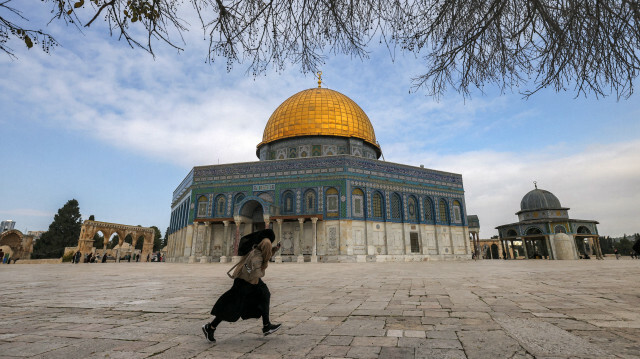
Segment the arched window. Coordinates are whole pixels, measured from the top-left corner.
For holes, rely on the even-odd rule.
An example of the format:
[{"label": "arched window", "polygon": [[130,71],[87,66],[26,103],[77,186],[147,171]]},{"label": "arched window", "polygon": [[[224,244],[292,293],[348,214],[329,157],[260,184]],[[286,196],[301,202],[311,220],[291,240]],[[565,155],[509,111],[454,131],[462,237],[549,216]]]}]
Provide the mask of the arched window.
[{"label": "arched window", "polygon": [[439,204],[439,222],[442,223],[448,224],[448,215],[447,204],[445,200],[444,199],[440,199]]},{"label": "arched window", "polygon": [[461,205],[459,201],[455,200],[453,203],[453,210],[455,222],[457,223],[461,222]]},{"label": "arched window", "polygon": [[294,210],[294,199],[293,194],[291,191],[287,191],[283,194],[283,198],[282,209],[283,213],[292,213]]},{"label": "arched window", "polygon": [[326,201],[327,215],[330,216],[338,216],[339,208],[339,194],[338,190],[334,188],[331,188],[326,191]]},{"label": "arched window", "polygon": [[382,218],[384,212],[382,195],[377,192],[373,194],[372,201],[372,213],[373,217]]},{"label": "arched window", "polygon": [[539,228],[533,227],[528,229],[527,228],[525,235],[531,235],[542,234],[542,232]]},{"label": "arched window", "polygon": [[353,216],[356,217],[363,217],[364,215],[364,194],[362,190],[358,189],[354,189],[352,192],[352,206]]},{"label": "arched window", "polygon": [[580,234],[591,234],[591,231],[585,226],[580,226],[579,228],[578,226],[577,233]]},{"label": "arched window", "polygon": [[315,191],[310,189],[305,192],[304,199],[304,207],[305,213],[315,213],[317,210],[316,195]]},{"label": "arched window", "polygon": [[400,196],[396,193],[395,192],[392,196],[391,201],[391,217],[394,219],[402,219],[402,211],[401,200]]},{"label": "arched window", "polygon": [[430,198],[426,197],[424,201],[424,205],[425,221],[431,223],[433,222],[433,203]]},{"label": "arched window", "polygon": [[408,219],[412,221],[417,221],[418,219],[418,211],[417,202],[415,198],[416,197],[411,196],[408,198],[407,205],[408,215]]},{"label": "arched window", "polygon": [[245,197],[246,196],[242,193],[239,193],[235,195],[233,202],[234,208],[234,212],[239,210],[238,207],[239,203],[243,201]]},{"label": "arched window", "polygon": [[197,216],[200,217],[205,217],[207,216],[208,198],[205,196],[200,196],[198,200],[197,208],[198,208],[197,212]]},{"label": "arched window", "polygon": [[554,229],[555,233],[567,233],[566,229],[564,225],[556,225]]},{"label": "arched window", "polygon": [[219,195],[216,199],[215,212],[215,216],[218,217],[224,217],[226,212],[226,199],[224,195]]}]

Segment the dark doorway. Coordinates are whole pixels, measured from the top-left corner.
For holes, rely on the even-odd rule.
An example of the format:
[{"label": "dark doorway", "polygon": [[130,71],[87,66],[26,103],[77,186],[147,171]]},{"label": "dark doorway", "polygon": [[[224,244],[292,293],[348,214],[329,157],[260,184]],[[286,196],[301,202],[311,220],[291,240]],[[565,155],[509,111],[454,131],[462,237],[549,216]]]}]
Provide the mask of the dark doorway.
[{"label": "dark doorway", "polygon": [[250,200],[243,204],[242,208],[238,211],[241,216],[249,218],[251,221],[251,232],[260,230],[265,229],[264,217],[264,213],[262,205],[258,201]]},{"label": "dark doorway", "polygon": [[491,258],[494,259],[499,259],[499,250],[497,245],[496,244],[492,244],[491,247]]},{"label": "dark doorway", "polygon": [[410,241],[411,249],[411,253],[420,253],[420,249],[419,242],[418,233],[412,232],[410,234]]}]

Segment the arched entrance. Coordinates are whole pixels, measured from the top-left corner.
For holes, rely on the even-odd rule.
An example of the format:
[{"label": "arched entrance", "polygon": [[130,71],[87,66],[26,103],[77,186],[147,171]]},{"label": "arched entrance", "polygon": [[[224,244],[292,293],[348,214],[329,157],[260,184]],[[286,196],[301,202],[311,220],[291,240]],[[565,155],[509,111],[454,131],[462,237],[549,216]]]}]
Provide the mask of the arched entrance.
[{"label": "arched entrance", "polygon": [[579,226],[575,238],[575,242],[579,257],[585,259],[589,259],[593,254],[592,244],[590,242],[591,231],[585,226]]},{"label": "arched entrance", "polygon": [[[0,234],[0,245],[5,253],[9,253],[12,260],[23,259],[29,259],[33,248],[33,236],[24,235],[18,230],[12,230],[6,231]],[[0,258],[0,263],[3,261]]]},{"label": "arched entrance", "polygon": [[489,256],[493,259],[499,259],[500,257],[499,252],[498,245],[494,243],[494,244],[491,245],[490,250],[491,252],[491,256]]},{"label": "arched entrance", "polygon": [[534,259],[542,259],[549,258],[549,252],[546,241],[546,237],[539,228],[533,227],[527,230],[523,239],[523,244],[527,258]]},{"label": "arched entrance", "polygon": [[268,221],[268,216],[265,216],[265,212],[263,206],[259,201],[255,200],[249,200],[244,203],[240,209],[238,214],[243,222],[251,226],[243,232],[249,233],[265,229],[266,227],[266,221]]}]

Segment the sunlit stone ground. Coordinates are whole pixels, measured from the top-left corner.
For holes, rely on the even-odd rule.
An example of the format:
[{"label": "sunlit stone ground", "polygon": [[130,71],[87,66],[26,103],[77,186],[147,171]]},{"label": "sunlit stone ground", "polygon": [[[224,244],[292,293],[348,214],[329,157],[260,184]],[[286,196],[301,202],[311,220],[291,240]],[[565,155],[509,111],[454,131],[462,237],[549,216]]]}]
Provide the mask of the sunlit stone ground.
[{"label": "sunlit stone ground", "polygon": [[231,286],[231,280],[225,276],[229,264],[115,263],[100,264],[0,265],[0,357],[93,358],[443,358],[640,358],[640,260],[608,260],[603,261],[512,261],[494,260],[458,262],[325,264],[271,264],[265,280],[272,292],[272,322],[283,323],[283,328],[272,336],[262,337],[259,319],[221,324],[216,334],[219,343],[212,345],[203,338],[200,326],[211,318],[208,313],[216,298]]}]

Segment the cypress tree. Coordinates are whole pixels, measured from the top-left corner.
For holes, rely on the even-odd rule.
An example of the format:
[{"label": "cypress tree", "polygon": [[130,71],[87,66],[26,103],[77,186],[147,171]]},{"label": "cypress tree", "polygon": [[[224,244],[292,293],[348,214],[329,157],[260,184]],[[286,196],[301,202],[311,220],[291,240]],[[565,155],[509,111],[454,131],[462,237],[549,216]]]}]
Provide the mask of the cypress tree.
[{"label": "cypress tree", "polygon": [[62,257],[65,247],[72,247],[77,246],[82,224],[82,220],[77,199],[71,199],[63,207],[59,209],[48,229],[35,243],[32,258],[58,258]]},{"label": "cypress tree", "polygon": [[155,226],[153,226],[149,227],[154,229],[154,234],[153,249],[154,253],[155,251],[159,251],[162,247],[162,235],[159,229]]},{"label": "cypress tree", "polygon": [[636,233],[634,237],[635,237],[635,243],[633,246],[633,250],[637,253],[635,254],[640,255],[640,234]]}]

